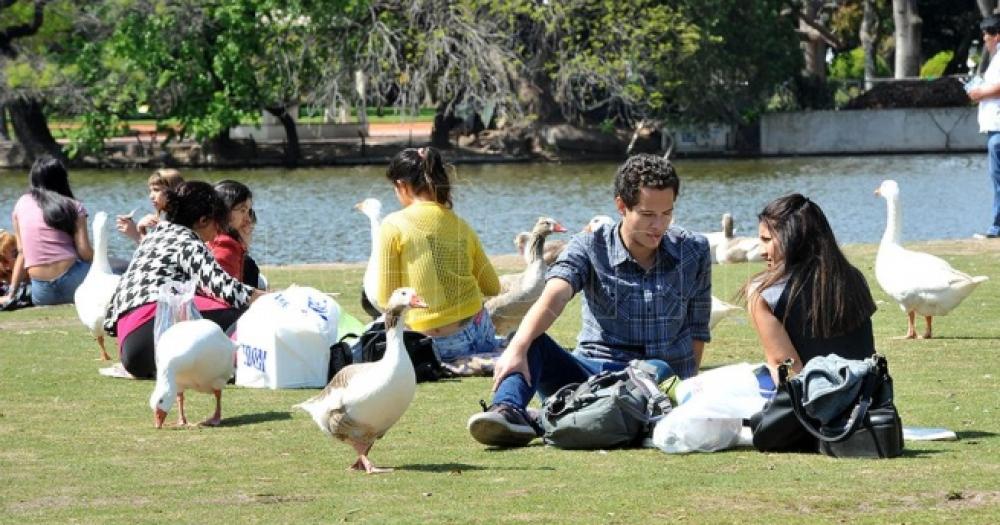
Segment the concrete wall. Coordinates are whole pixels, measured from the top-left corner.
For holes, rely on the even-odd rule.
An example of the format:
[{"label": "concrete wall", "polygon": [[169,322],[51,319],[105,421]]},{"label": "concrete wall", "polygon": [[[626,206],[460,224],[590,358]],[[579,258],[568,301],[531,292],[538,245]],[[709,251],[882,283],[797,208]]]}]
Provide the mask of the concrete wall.
[{"label": "concrete wall", "polygon": [[[359,132],[368,137],[368,126],[364,124],[346,124],[324,123],[322,124],[298,124],[297,129],[300,140],[341,139],[359,139]],[[252,138],[257,141],[282,141],[286,138],[283,126],[279,124],[262,124],[258,126],[241,125],[230,129],[230,137],[235,140]]]},{"label": "concrete wall", "polygon": [[972,151],[985,150],[985,136],[978,133],[977,106],[946,108],[868,110],[862,111],[820,111],[773,113],[764,115],[761,121],[761,154],[766,155],[786,155]]}]

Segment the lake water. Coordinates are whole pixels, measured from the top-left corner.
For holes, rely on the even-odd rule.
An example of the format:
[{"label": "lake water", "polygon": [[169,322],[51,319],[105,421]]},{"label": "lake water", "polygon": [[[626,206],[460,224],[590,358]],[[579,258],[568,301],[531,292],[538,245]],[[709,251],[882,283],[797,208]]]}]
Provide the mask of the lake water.
[{"label": "lake water", "polygon": [[[904,240],[966,238],[986,228],[991,211],[992,187],[987,177],[985,154],[825,157],[737,160],[680,160],[675,164],[682,183],[675,214],[675,222],[694,231],[719,231],[722,213],[732,212],[738,235],[756,235],[755,215],[769,200],[789,192],[801,192],[823,207],[841,243],[877,243],[885,224],[885,203],[872,194],[882,179],[892,178],[900,183]],[[290,170],[183,170],[185,178],[214,182],[231,177],[251,186],[260,221],[251,251],[262,264],[366,261],[370,242],[367,219],[352,207],[366,196],[381,199],[386,214],[399,208],[381,165]],[[455,210],[477,230],[489,254],[512,253],[514,233],[529,229],[540,214],[555,218],[572,231],[577,231],[595,214],[615,215],[611,186],[616,163],[540,163],[530,164],[458,165],[454,192]],[[151,210],[144,184],[150,171],[116,171],[74,170],[70,179],[72,188],[91,213],[101,210],[120,215],[139,207],[138,216]],[[12,205],[27,187],[27,172],[0,171],[0,228],[10,228]],[[110,252],[117,257],[128,257],[132,247],[122,236],[112,231]]]}]

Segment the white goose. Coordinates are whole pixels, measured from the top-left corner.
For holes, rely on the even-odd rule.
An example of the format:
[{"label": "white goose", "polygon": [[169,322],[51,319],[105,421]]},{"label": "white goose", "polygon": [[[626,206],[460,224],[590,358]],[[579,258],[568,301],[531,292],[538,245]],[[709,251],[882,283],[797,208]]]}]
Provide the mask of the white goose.
[{"label": "white goose", "polygon": [[84,280],[75,291],[74,301],[78,316],[81,321],[96,339],[100,349],[100,360],[111,360],[106,350],[104,338],[106,334],[103,328],[106,309],[112,298],[121,276],[113,274],[108,259],[107,213],[100,211],[95,214],[92,224],[94,243],[94,253],[91,266]]},{"label": "white goose", "polygon": [[377,468],[367,456],[375,441],[383,436],[399,419],[407,409],[414,397],[416,388],[415,371],[403,343],[403,315],[407,309],[428,307],[412,288],[400,288],[393,292],[385,313],[386,337],[386,349],[382,358],[375,362],[352,364],[340,370],[320,394],[296,406],[308,412],[322,431],[330,436],[350,444],[359,456],[350,469],[363,470],[370,474],[392,470]]},{"label": "white goose", "polygon": [[[568,243],[567,241],[559,240],[548,240],[545,244],[543,257],[547,265],[553,264],[565,249]],[[604,224],[615,224],[609,215],[596,215],[583,227],[581,231],[586,232],[592,232]],[[528,232],[519,232],[515,237],[513,241],[519,255],[525,257],[525,250],[528,245],[531,234]]]},{"label": "white goose", "polygon": [[237,347],[213,321],[202,319],[178,322],[166,330],[157,341],[155,356],[157,372],[157,380],[149,401],[154,414],[155,427],[160,429],[176,397],[179,413],[178,424],[187,425],[184,409],[184,391],[190,388],[205,393],[213,392],[216,400],[216,408],[212,417],[202,422],[201,425],[216,426],[221,422],[221,391],[234,372],[234,353]]},{"label": "white goose", "polygon": [[363,285],[362,306],[368,314],[375,318],[381,316],[381,310],[377,304],[377,295],[380,273],[379,266],[380,262],[379,245],[379,230],[382,218],[382,205],[378,199],[367,198],[353,207],[364,214],[370,222],[371,251],[363,278]]},{"label": "white goose", "polygon": [[945,261],[933,255],[904,249],[900,244],[901,232],[901,209],[898,184],[892,180],[884,180],[875,193],[885,199],[887,212],[886,228],[881,240],[875,262],[876,279],[883,290],[895,300],[908,315],[908,330],[905,338],[916,338],[915,315],[919,314],[925,317],[926,329],[923,338],[932,338],[932,317],[948,314],[981,283],[989,279],[985,276],[972,277],[954,269]]},{"label": "white goose", "polygon": [[763,261],[759,240],[755,237],[740,237],[734,236],[733,220],[731,214],[725,212],[722,219],[723,231],[705,234],[710,246],[710,253],[714,262],[721,264],[741,262]]},{"label": "white goose", "polygon": [[544,287],[544,277],[548,266],[543,257],[545,240],[551,233],[566,232],[565,228],[552,218],[540,217],[532,230],[529,245],[524,254],[527,266],[522,273],[500,275],[501,294],[487,300],[484,306],[492,318],[497,334],[505,334],[516,328],[527,311],[540,295]]},{"label": "white goose", "polygon": [[714,328],[719,322],[728,317],[739,314],[743,309],[740,307],[721,300],[713,295],[711,298],[711,307],[709,325],[710,329]]}]

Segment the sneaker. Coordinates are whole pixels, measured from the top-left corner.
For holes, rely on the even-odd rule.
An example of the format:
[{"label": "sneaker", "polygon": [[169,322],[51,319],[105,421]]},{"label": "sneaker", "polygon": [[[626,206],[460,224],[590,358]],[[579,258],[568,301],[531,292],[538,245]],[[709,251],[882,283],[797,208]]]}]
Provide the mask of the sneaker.
[{"label": "sneaker", "polygon": [[973,238],[978,239],[991,239],[1000,238],[1000,234],[982,233],[977,233],[973,235]]},{"label": "sneaker", "polygon": [[475,440],[485,445],[503,447],[518,447],[525,446],[541,434],[540,429],[537,424],[526,411],[506,404],[494,404],[485,409],[485,403],[481,402],[484,407],[484,411],[470,417],[467,424],[470,433]]}]

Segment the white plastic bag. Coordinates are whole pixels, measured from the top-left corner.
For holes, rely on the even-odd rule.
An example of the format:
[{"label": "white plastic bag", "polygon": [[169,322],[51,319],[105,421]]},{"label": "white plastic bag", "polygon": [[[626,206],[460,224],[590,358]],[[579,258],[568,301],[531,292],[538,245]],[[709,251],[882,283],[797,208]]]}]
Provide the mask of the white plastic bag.
[{"label": "white plastic bag", "polygon": [[256,300],[247,312],[242,315],[237,323],[236,340],[238,345],[236,385],[257,388],[318,388],[326,385],[331,345],[337,342],[341,308],[330,296],[313,288],[293,286],[283,291],[266,295]]},{"label": "white plastic bag", "polygon": [[161,335],[169,328],[181,321],[201,319],[202,317],[194,304],[194,297],[197,286],[195,281],[182,282],[178,281],[167,281],[160,287],[155,316],[153,338],[155,348]]},{"label": "white plastic bag", "polygon": [[655,425],[652,440],[653,445],[668,453],[709,452],[731,448],[738,443],[743,420],[760,411],[766,401],[761,393],[755,372],[761,365],[740,363],[713,369],[681,382],[676,391],[679,405]]}]

